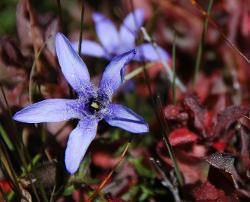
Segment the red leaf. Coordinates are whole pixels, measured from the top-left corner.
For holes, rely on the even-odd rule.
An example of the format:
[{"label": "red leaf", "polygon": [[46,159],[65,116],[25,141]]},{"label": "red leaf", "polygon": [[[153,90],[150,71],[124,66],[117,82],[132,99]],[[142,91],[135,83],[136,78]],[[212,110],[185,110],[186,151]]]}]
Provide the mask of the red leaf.
[{"label": "red leaf", "polygon": [[170,143],[172,146],[176,146],[190,143],[193,143],[197,141],[198,137],[197,135],[186,128],[179,128],[177,129],[176,129],[170,133],[169,138]]},{"label": "red leaf", "polygon": [[[213,116],[212,112],[206,111],[205,110],[204,119],[204,125],[207,131],[211,131],[211,129],[213,126]],[[209,133],[208,134],[209,136]]]},{"label": "red leaf", "polygon": [[105,169],[109,169],[114,167],[117,164],[118,160],[118,159],[113,157],[111,154],[103,152],[102,150],[102,152],[98,151],[94,152],[93,151],[92,160],[95,165]]},{"label": "red leaf", "polygon": [[222,141],[218,141],[218,142],[213,143],[212,147],[216,149],[217,151],[222,152],[224,151],[226,147],[226,143]]},{"label": "red leaf", "polygon": [[250,14],[249,7],[243,7],[245,8],[241,8],[243,9],[242,20],[241,27],[242,33],[244,37],[249,38],[250,34]]},{"label": "red leaf", "polygon": [[216,201],[221,197],[224,196],[224,192],[223,191],[218,189],[213,185],[209,182],[205,182],[195,189],[194,189],[193,193],[193,197],[197,200],[195,201],[205,201],[209,200]]},{"label": "red leaf", "polygon": [[235,122],[239,119],[243,117],[245,115],[247,115],[250,110],[249,109],[249,108],[242,106],[229,106],[223,111],[219,113],[217,118],[217,122],[214,128],[214,137],[216,137],[222,133],[224,131],[229,128],[230,125]]},{"label": "red leaf", "polygon": [[7,180],[4,180],[0,181],[0,186],[2,190],[6,193],[10,192],[11,190],[11,188],[8,181]]}]

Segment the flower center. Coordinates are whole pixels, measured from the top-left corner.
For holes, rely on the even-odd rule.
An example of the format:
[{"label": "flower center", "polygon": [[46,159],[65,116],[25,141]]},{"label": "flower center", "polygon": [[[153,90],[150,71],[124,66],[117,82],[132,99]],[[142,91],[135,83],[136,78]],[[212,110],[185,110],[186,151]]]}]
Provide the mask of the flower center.
[{"label": "flower center", "polygon": [[94,111],[99,111],[101,106],[100,107],[100,103],[97,101],[93,101],[91,102],[90,103],[90,108]]},{"label": "flower center", "polygon": [[89,97],[79,97],[79,104],[83,103],[84,104],[83,106],[85,107],[79,107],[81,110],[83,116],[85,117],[94,118],[100,120],[108,113],[109,113],[109,107],[110,101],[107,95],[104,93],[100,91],[96,94],[98,95],[93,95]]}]

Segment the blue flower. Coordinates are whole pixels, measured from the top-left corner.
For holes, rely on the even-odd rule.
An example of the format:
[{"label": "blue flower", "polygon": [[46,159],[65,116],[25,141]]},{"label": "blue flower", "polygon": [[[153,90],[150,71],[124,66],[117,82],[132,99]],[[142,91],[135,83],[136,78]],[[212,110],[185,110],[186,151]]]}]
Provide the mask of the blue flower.
[{"label": "blue flower", "polygon": [[[169,59],[169,54],[163,49],[159,47],[156,47],[157,51],[151,43],[146,43],[139,45],[137,48],[135,44],[136,35],[138,31],[141,27],[143,23],[144,19],[144,13],[143,9],[138,9],[133,12],[129,13],[122,23],[119,32],[113,23],[107,18],[101,14],[96,12],[92,15],[95,25],[98,38],[102,45],[100,45],[94,41],[86,40],[82,41],[82,46],[81,53],[84,55],[105,58],[109,60],[114,56],[119,55],[132,49],[136,48],[138,54],[132,59],[138,61],[144,60],[149,61],[156,61],[162,59],[166,61]],[[78,48],[78,42],[73,42],[73,47],[76,51]]]},{"label": "blue flower", "polygon": [[116,57],[114,57],[106,68],[104,72],[98,88],[95,88],[91,82],[89,73],[85,64],[77,53],[73,49],[67,38],[62,33],[57,33],[55,41],[56,51],[59,63],[62,71],[67,81],[78,95],[78,99],[48,99],[31,105],[16,113],[13,118],[17,121],[30,123],[51,122],[55,122],[64,121],[70,119],[79,119],[77,127],[70,133],[65,154],[65,164],[68,171],[72,174],[76,172],[92,140],[95,138],[98,122],[103,119],[112,126],[119,127],[133,133],[143,133],[148,132],[149,128],[144,119],[127,107],[117,104],[111,103],[112,96],[122,83],[124,76],[124,71],[126,64],[135,56],[135,50],[130,51]]}]

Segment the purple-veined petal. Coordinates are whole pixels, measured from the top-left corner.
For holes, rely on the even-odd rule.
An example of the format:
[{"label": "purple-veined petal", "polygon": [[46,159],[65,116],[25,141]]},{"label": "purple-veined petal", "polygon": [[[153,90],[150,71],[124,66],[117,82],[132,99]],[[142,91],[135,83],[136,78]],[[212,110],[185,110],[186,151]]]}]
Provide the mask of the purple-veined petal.
[{"label": "purple-veined petal", "polygon": [[165,61],[169,60],[170,56],[169,55],[165,50],[158,46],[156,48],[150,43],[145,43],[147,44],[142,44],[135,49],[137,49],[137,53],[134,59],[138,61],[144,61],[142,60],[149,61],[159,61],[163,60]]},{"label": "purple-veined petal", "polygon": [[65,163],[67,171],[72,174],[76,172],[90,144],[95,137],[96,136],[97,126],[98,121],[97,120],[89,119],[83,119],[81,120],[80,120],[76,128],[71,132],[67,143],[67,147],[65,153]]},{"label": "purple-veined petal", "polygon": [[144,21],[144,10],[142,9],[136,9],[136,10],[128,14],[126,18],[124,20],[122,26],[121,24],[120,33],[120,38],[122,42],[122,44],[131,48],[134,48],[135,46],[135,41],[136,35],[138,31],[142,25]]},{"label": "purple-veined petal", "polygon": [[[93,41],[88,40],[84,40],[82,41],[81,50],[81,54],[84,55],[91,56],[95,57],[108,58],[107,54],[102,46],[97,43]],[[76,52],[77,50],[78,52],[78,46],[79,42],[78,41],[76,42],[72,42],[72,46]]]},{"label": "purple-veined petal", "polygon": [[134,49],[130,51],[118,56],[114,57],[106,68],[104,72],[99,86],[100,90],[106,93],[109,97],[110,98],[117,89],[122,83],[124,79],[125,67],[128,63],[132,60],[136,53],[135,49]]},{"label": "purple-veined petal", "polygon": [[110,54],[113,52],[115,52],[116,48],[118,48],[119,44],[119,35],[117,30],[114,24],[107,18],[101,14],[96,12],[92,14],[93,20],[94,20],[96,29],[97,35],[99,39],[106,51]]},{"label": "purple-veined petal", "polygon": [[67,120],[73,118],[78,118],[80,117],[75,107],[77,106],[77,100],[63,99],[47,99],[31,105],[26,107],[23,109],[17,112],[13,117],[14,120],[21,122],[31,123],[52,122],[58,122]]},{"label": "purple-veined petal", "polygon": [[70,42],[68,40],[63,34],[59,33],[57,33],[55,42],[57,57],[63,73],[66,79],[72,87],[78,94],[80,93],[84,93],[84,91],[87,87],[91,85],[90,82],[90,78],[88,70],[85,64],[77,53],[72,47]]},{"label": "purple-veined petal", "polygon": [[148,125],[143,118],[134,112],[130,109],[124,106],[117,104],[110,104],[109,108],[111,113],[110,112],[111,115],[105,117],[105,120],[109,125],[119,127],[130,132],[135,133],[145,133],[149,131],[149,129]]}]

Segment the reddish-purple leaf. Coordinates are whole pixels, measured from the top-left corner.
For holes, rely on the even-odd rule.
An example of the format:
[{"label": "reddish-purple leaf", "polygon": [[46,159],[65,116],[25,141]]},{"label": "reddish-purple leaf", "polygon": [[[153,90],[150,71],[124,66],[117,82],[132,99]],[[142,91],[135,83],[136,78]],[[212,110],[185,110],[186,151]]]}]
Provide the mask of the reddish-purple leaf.
[{"label": "reddish-purple leaf", "polygon": [[184,105],[191,113],[194,120],[194,125],[201,133],[203,137],[205,137],[207,136],[205,128],[205,124],[204,120],[206,111],[201,105],[197,96],[193,94],[186,97],[185,97],[184,101]]},{"label": "reddish-purple leaf", "polygon": [[190,143],[193,143],[197,141],[198,137],[197,135],[186,128],[179,128],[177,129],[176,129],[169,134],[169,139],[170,143],[172,146],[176,146]]},{"label": "reddish-purple leaf", "polygon": [[29,48],[35,44],[36,44],[37,47],[41,47],[43,42],[43,40],[40,27],[37,25],[35,17],[31,9],[31,4],[30,6],[29,1],[22,0],[17,4],[16,11],[16,20],[17,32],[23,52],[25,51],[29,51]]},{"label": "reddish-purple leaf", "polygon": [[7,65],[9,66],[11,65],[17,67],[17,68],[24,67],[25,61],[23,56],[20,51],[20,50],[17,45],[15,41],[9,37],[2,37],[0,41],[0,57],[3,62]]},{"label": "reddish-purple leaf", "polygon": [[217,137],[230,127],[230,125],[237,121],[239,119],[248,114],[250,110],[248,107],[240,106],[230,106],[218,114],[217,119],[213,132],[213,138]]},{"label": "reddish-purple leaf", "polygon": [[185,112],[183,110],[180,106],[174,105],[167,105],[164,109],[164,115],[167,120],[171,120],[186,121],[188,118],[188,114]]}]

